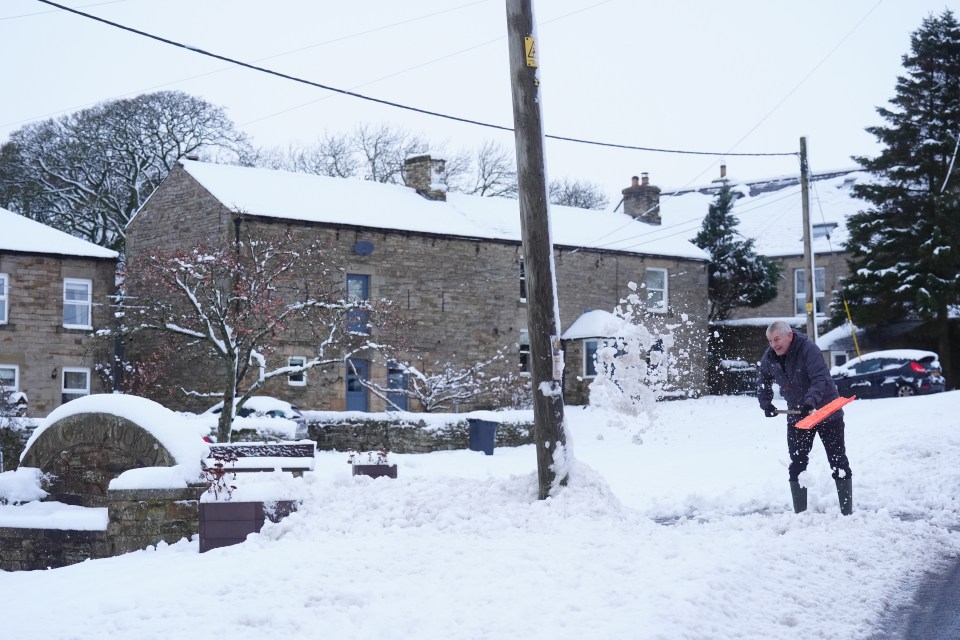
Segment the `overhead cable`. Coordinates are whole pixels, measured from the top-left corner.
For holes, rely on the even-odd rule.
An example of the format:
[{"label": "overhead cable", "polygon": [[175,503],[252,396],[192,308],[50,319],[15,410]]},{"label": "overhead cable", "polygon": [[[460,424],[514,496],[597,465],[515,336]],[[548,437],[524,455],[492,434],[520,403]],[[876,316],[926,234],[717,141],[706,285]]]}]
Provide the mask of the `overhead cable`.
[{"label": "overhead cable", "polygon": [[[383,105],[449,120],[504,131],[513,132],[513,128],[434,111],[366,95],[320,83],[248,63],[136,29],[83,12],[49,0],[36,0],[42,3],[116,28],[235,65],[295,82]],[[769,153],[745,153],[697,151],[657,148],[601,142],[547,134],[543,137],[557,140],[615,148],[663,153],[717,156],[796,156],[796,151]]]}]

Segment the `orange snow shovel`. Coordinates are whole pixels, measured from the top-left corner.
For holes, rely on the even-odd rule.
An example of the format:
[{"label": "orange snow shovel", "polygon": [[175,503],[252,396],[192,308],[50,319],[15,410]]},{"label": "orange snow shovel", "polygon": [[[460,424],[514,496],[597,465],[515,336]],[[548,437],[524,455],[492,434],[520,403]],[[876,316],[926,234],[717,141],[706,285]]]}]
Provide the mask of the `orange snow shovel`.
[{"label": "orange snow shovel", "polygon": [[[823,407],[811,413],[796,424],[795,427],[802,429],[810,429],[815,426],[840,409],[851,402],[856,399],[855,395],[848,398],[840,396]],[[796,414],[800,412],[794,410],[778,410],[778,413]]]}]

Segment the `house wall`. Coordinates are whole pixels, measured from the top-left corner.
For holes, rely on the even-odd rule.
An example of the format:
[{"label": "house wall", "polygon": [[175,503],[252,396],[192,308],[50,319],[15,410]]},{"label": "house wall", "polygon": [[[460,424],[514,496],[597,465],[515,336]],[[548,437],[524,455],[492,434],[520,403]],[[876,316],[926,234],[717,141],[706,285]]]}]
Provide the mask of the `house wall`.
[{"label": "house wall", "polygon": [[[62,379],[64,366],[90,369],[90,393],[104,392],[104,388],[95,370],[96,358],[93,331],[108,326],[112,316],[112,296],[115,292],[115,260],[38,254],[2,252],[0,256],[0,272],[9,275],[9,291],[8,322],[0,325],[0,365],[16,365],[19,370],[19,389],[28,395],[30,416],[44,416],[61,404]],[[64,328],[64,282],[66,278],[92,280],[92,304],[91,315],[93,330]]]},{"label": "house wall", "polygon": [[[773,301],[756,308],[737,308],[731,314],[729,319],[744,319],[762,317],[787,318],[795,315],[795,294],[794,281],[796,268],[807,269],[809,266],[802,255],[773,258],[771,259],[782,267],[781,276],[778,288],[778,295]],[[830,317],[830,306],[835,296],[839,282],[848,272],[845,256],[842,252],[815,254],[815,268],[824,268],[825,282],[823,314],[826,318],[818,318],[819,321]]]},{"label": "house wall", "polygon": [[[350,273],[370,275],[370,300],[385,298],[398,303],[405,324],[402,359],[429,370],[448,361],[463,368],[493,356],[501,348],[508,356],[502,366],[516,372],[520,358],[517,344],[527,325],[527,303],[520,298],[520,268],[522,249],[520,243],[307,223],[246,215],[239,230],[243,234],[290,232],[297,242],[321,241],[331,263]],[[647,265],[670,269],[670,319],[676,322],[683,312],[705,323],[706,297],[705,262],[556,248],[555,258],[561,327],[569,326],[587,309],[612,309],[628,292],[627,281],[643,282]],[[157,247],[168,249],[215,237],[228,242],[234,232],[233,214],[214,199],[178,166],[128,226],[127,255],[131,266],[144,252]],[[271,381],[259,393],[282,398],[305,409],[343,410],[346,405],[345,372],[343,367],[307,371],[305,386],[291,386],[285,378]],[[175,373],[178,379],[215,389],[214,372],[196,365]],[[195,410],[206,408],[179,395],[160,400],[171,408]],[[387,364],[377,355],[371,355],[371,378],[385,385]],[[283,347],[283,366],[288,356],[310,356],[309,345],[292,343]],[[371,411],[383,410],[386,403],[371,393],[368,406]],[[357,241],[369,242],[374,250],[367,255],[354,251]],[[697,365],[691,376],[693,386],[702,385],[702,366]]]}]

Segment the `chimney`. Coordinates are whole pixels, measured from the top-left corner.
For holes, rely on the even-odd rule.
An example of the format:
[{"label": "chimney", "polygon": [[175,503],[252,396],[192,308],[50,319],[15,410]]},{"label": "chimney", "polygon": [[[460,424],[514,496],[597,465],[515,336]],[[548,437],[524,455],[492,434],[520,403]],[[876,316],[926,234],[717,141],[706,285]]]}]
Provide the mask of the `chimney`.
[{"label": "chimney", "polygon": [[725,179],[727,175],[727,169],[726,164],[721,164],[720,167],[720,177],[721,179]]},{"label": "chimney", "polygon": [[631,186],[622,190],[624,213],[640,221],[655,225],[660,225],[661,221],[659,205],[660,193],[660,188],[649,184],[649,175],[645,172],[639,177],[633,176],[631,180]]},{"label": "chimney", "polygon": [[428,155],[421,155],[405,159],[403,171],[403,178],[406,186],[415,189],[417,193],[430,200],[445,201],[447,188],[446,181],[445,160],[433,159]]}]

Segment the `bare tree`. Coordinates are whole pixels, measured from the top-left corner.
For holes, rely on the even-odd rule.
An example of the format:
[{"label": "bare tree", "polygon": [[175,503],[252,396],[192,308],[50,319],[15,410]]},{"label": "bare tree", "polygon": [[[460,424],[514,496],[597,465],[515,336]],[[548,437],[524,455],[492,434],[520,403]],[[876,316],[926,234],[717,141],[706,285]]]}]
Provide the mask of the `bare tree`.
[{"label": "bare tree", "polygon": [[351,138],[343,134],[331,134],[325,132],[314,146],[291,150],[289,168],[294,171],[341,178],[353,177],[358,174],[361,163],[352,145]]},{"label": "bare tree", "polygon": [[608,206],[609,202],[600,186],[586,181],[572,181],[564,179],[551,181],[549,185],[549,201],[554,204],[590,209],[602,210]]},{"label": "bare tree", "polygon": [[402,172],[406,158],[423,152],[427,145],[425,140],[401,128],[392,128],[386,125],[374,126],[367,124],[361,124],[354,131],[351,139],[354,146],[358,149],[364,160],[363,179],[386,183],[402,183]]},{"label": "bare tree", "polygon": [[[381,348],[370,327],[383,329],[397,316],[393,304],[386,301],[351,300],[346,291],[343,271],[328,264],[319,243],[301,244],[288,234],[282,236],[254,238],[228,246],[197,246],[172,252],[154,252],[129,265],[125,281],[129,295],[127,329],[157,331],[208,363],[206,369],[220,372],[208,375],[217,387],[209,389],[183,389],[187,394],[223,397],[224,405],[218,427],[220,441],[229,440],[235,402],[239,406],[271,379],[341,364],[359,352]],[[280,345],[295,343],[312,350],[302,365],[292,367],[280,353]]]},{"label": "bare tree", "polygon": [[57,119],[30,124],[14,132],[0,150],[0,205],[94,243],[122,251],[126,223],[181,158],[189,154],[204,155],[212,159],[237,161],[250,150],[246,137],[237,131],[222,109],[180,92],[164,91],[106,103]]},{"label": "bare tree", "polygon": [[408,388],[388,388],[371,381],[360,382],[383,399],[397,408],[390,400],[390,395],[401,395],[417,401],[425,412],[455,409],[462,405],[488,401],[491,406],[504,406],[499,402],[504,400],[517,405],[525,405],[529,397],[528,380],[511,371],[490,372],[488,368],[505,360],[505,352],[502,348],[492,357],[465,368],[458,368],[449,363],[435,362],[428,368],[393,359],[394,366],[405,374],[408,380]]},{"label": "bare tree", "polygon": [[452,175],[448,163],[448,178],[453,189],[471,195],[488,196],[517,197],[518,185],[515,157],[512,151],[492,141],[488,140],[483,143],[473,156],[470,164],[475,164],[475,171],[462,171],[463,177]]}]

